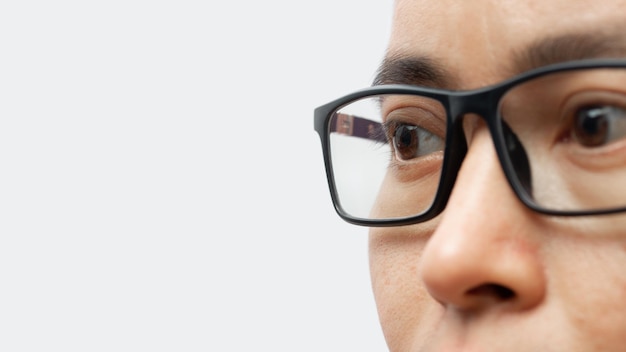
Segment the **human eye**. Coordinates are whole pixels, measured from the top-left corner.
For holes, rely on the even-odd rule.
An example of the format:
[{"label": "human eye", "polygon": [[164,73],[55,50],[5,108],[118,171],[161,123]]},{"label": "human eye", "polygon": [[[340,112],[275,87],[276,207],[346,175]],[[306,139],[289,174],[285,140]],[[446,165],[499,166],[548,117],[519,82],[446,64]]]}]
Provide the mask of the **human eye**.
[{"label": "human eye", "polygon": [[416,107],[397,109],[388,114],[386,118],[385,127],[395,160],[402,162],[408,162],[443,150],[445,145],[444,139],[445,123],[445,118],[439,115],[434,115],[431,111]]},{"label": "human eye", "polygon": [[595,148],[607,145],[622,139],[626,137],[626,108],[618,106],[605,104],[582,106],[573,113],[570,137],[581,146],[587,148]]},{"label": "human eye", "polygon": [[433,153],[439,151],[443,150],[444,142],[442,138],[419,126],[402,123],[394,123],[389,130],[390,139],[396,159],[400,161],[407,161]]}]

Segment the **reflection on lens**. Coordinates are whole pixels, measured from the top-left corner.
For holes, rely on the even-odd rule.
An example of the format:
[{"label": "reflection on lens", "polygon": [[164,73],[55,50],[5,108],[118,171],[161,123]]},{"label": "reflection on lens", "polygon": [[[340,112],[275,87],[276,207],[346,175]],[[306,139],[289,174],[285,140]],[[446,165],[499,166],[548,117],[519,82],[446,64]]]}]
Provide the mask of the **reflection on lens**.
[{"label": "reflection on lens", "polygon": [[417,215],[427,210],[435,197],[441,171],[446,125],[445,108],[438,102],[428,98],[405,95],[382,95],[364,98],[344,106],[334,113],[329,123],[331,160],[334,182],[340,207],[343,212],[353,217],[368,219],[386,219],[401,218]]}]

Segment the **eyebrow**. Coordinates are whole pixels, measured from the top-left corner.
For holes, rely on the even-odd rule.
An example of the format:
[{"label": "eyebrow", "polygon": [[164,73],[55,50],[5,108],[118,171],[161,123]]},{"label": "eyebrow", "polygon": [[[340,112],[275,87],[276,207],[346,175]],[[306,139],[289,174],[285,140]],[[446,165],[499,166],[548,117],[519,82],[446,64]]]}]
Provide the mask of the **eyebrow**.
[{"label": "eyebrow", "polygon": [[541,39],[531,44],[523,50],[519,51],[513,51],[513,55],[512,66],[510,70],[513,74],[518,74],[541,67],[564,62],[588,59],[611,58],[622,58],[626,57],[626,36],[618,31],[602,32],[569,33]]},{"label": "eyebrow", "polygon": [[399,84],[404,84],[428,87],[439,88],[447,87],[450,75],[439,65],[432,59],[424,56],[420,57],[414,57],[398,54],[385,57],[378,70],[372,85]]},{"label": "eyebrow", "polygon": [[[509,64],[502,65],[506,73],[512,76],[540,67],[564,62],[588,59],[609,58],[626,58],[626,35],[617,30],[611,31],[604,31],[599,32],[569,33],[540,39],[520,50],[511,51],[512,58]],[[454,81],[453,76],[433,58],[426,56],[414,56],[398,53],[385,57],[378,69],[372,85],[397,84],[404,84],[435,88],[445,88],[452,89]]]}]

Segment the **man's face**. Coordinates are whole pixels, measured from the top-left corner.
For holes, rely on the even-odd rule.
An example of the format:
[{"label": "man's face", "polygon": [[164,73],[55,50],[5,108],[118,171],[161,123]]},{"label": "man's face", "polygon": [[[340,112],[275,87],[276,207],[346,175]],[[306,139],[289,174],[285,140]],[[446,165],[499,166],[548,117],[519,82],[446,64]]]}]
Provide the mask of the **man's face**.
[{"label": "man's face", "polygon": [[[392,351],[430,350],[513,351],[624,351],[626,343],[626,215],[586,217],[552,217],[532,212],[518,200],[502,172],[487,128],[479,118],[468,114],[464,121],[468,150],[445,211],[435,219],[425,223],[402,227],[372,228],[370,232],[370,262],[373,288],[385,337]],[[626,46],[626,0],[537,0],[515,1],[397,0],[388,56],[430,59],[447,73],[445,88],[467,90],[497,83],[535,65],[527,51],[543,42],[558,43],[557,52],[577,54],[573,59],[585,59],[584,54],[599,55],[593,50],[580,50],[572,46],[581,45],[599,49],[617,48],[609,55],[626,57],[626,52],[615,52]],[[582,35],[582,40],[567,40]]]}]

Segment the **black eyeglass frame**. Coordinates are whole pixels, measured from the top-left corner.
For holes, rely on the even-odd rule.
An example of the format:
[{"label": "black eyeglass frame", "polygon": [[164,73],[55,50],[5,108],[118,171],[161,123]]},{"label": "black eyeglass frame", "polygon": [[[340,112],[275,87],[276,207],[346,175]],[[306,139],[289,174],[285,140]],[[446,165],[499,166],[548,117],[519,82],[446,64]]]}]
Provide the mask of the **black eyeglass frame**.
[{"label": "black eyeglass frame", "polygon": [[[352,224],[366,226],[399,226],[424,222],[437,216],[444,210],[455,183],[458,172],[467,151],[465,136],[462,127],[463,116],[471,113],[480,116],[485,122],[490,132],[499,161],[508,182],[521,202],[530,209],[542,214],[560,216],[585,216],[617,213],[626,211],[626,207],[584,211],[573,211],[551,210],[538,206],[526,191],[518,178],[507,152],[498,109],[501,98],[511,89],[520,84],[535,78],[553,73],[586,69],[615,68],[626,68],[626,59],[594,59],[566,62],[543,67],[523,73],[500,83],[479,89],[467,91],[455,91],[407,85],[383,85],[369,87],[349,94],[316,108],[314,112],[314,128],[320,138],[328,184],[335,210],[341,218]],[[410,94],[429,98],[438,101],[446,110],[447,125],[443,161],[440,179],[435,197],[430,207],[423,213],[408,217],[385,219],[368,219],[351,216],[342,209],[334,181],[330,147],[330,121],[334,114],[341,108],[359,99],[384,94]]]}]

